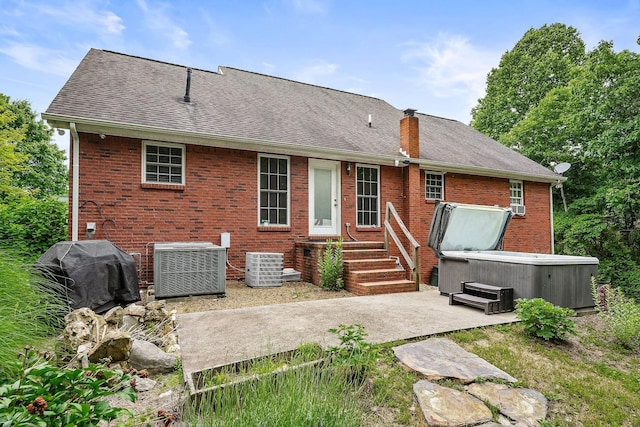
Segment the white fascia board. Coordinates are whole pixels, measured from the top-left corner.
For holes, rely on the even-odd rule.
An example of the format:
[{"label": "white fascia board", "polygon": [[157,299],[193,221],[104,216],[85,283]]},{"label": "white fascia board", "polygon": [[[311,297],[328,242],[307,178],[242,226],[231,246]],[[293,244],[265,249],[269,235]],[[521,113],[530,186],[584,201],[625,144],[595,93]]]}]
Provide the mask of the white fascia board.
[{"label": "white fascia board", "polygon": [[[47,113],[41,113],[42,118],[46,120],[51,128],[69,129],[69,122],[76,123],[77,131],[82,132],[178,143],[217,147],[296,156],[321,158],[325,159],[367,163],[390,166],[394,166],[396,160],[403,161],[407,159],[396,155],[387,155],[357,152],[346,150],[322,148],[282,142],[211,134],[191,131],[186,131],[93,119],[80,118]],[[504,171],[487,168],[465,166],[442,162],[435,162],[419,159],[411,159],[411,163],[419,164],[421,169],[501,178],[516,179],[537,182],[545,182],[553,184],[566,181],[566,176],[551,176],[519,173],[514,171]]]}]

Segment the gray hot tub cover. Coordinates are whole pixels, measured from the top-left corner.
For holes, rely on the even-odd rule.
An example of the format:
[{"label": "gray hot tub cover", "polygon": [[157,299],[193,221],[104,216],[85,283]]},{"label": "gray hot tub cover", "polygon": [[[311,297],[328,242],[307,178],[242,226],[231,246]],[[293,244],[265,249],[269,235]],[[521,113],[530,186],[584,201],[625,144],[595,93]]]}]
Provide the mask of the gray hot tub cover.
[{"label": "gray hot tub cover", "polygon": [[117,305],[126,305],[140,300],[140,294],[134,258],[107,240],[85,240],[73,242],[68,241],[56,243],[43,254],[36,262],[36,267],[65,286],[69,304],[72,309],[87,307],[98,313],[102,313]]}]

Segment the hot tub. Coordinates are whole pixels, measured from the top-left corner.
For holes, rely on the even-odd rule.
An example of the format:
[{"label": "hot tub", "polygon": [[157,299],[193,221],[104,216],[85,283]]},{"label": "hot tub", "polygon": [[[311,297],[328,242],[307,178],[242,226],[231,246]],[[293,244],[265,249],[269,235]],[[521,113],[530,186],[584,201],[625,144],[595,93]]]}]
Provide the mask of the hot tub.
[{"label": "hot tub", "polygon": [[439,259],[439,291],[443,294],[461,291],[461,282],[473,281],[496,286],[512,287],[514,291],[514,298],[542,298],[556,305],[576,309],[594,307],[591,290],[591,278],[597,275],[598,259],[591,257],[500,251],[503,236],[512,215],[509,209],[494,207],[445,203],[440,203],[436,208],[429,237],[429,244],[435,251]]}]

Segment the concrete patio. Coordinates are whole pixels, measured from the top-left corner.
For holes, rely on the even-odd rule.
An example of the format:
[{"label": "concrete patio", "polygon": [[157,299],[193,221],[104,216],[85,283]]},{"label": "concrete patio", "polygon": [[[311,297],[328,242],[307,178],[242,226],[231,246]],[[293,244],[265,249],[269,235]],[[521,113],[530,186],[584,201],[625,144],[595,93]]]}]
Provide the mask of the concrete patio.
[{"label": "concrete patio", "polygon": [[179,343],[181,347],[182,363],[185,378],[191,377],[192,373],[257,357],[296,349],[302,343],[316,342],[323,347],[338,344],[338,339],[327,330],[343,324],[362,324],[368,335],[367,340],[376,344],[416,338],[470,328],[515,322],[516,318],[514,313],[486,315],[480,310],[458,305],[450,306],[447,297],[443,296],[434,288],[418,292],[402,293],[312,301],[183,314],[177,316]]}]

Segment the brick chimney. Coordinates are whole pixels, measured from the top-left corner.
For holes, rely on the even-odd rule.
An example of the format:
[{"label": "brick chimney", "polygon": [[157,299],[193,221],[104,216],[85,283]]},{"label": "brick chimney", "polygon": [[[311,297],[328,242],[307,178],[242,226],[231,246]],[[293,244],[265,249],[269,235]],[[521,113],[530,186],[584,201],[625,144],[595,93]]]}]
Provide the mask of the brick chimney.
[{"label": "brick chimney", "polygon": [[[403,180],[403,192],[404,202],[402,208],[402,217],[403,221],[415,239],[422,239],[424,232],[420,223],[421,214],[424,207],[424,193],[419,181],[421,177],[419,164],[415,163],[410,163],[402,168]],[[420,157],[419,134],[419,122],[418,118],[414,116],[416,110],[410,109],[404,110],[404,116],[400,121],[400,147],[403,152],[409,155],[409,159],[417,159]]]},{"label": "brick chimney", "polygon": [[408,154],[410,158],[419,158],[420,154],[419,139],[419,119],[413,115],[417,111],[413,109],[406,109],[404,112],[404,116],[400,122],[400,147],[402,151]]}]

